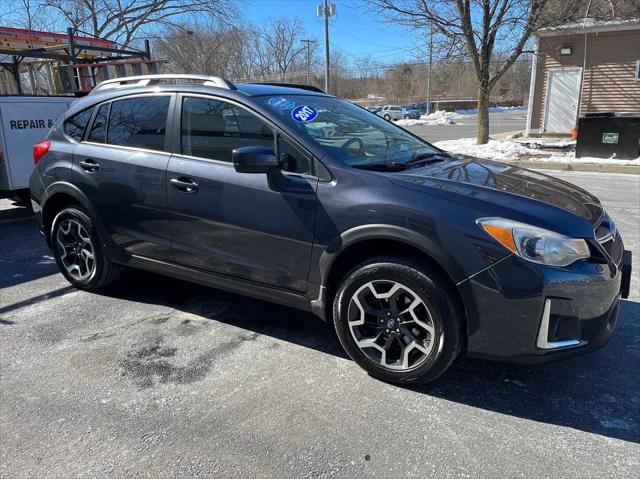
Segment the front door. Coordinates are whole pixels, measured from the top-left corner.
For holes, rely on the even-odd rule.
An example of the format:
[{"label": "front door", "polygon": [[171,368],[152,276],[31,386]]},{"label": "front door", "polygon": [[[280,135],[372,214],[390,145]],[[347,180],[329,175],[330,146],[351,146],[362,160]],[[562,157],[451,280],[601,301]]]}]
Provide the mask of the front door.
[{"label": "front door", "polygon": [[[167,182],[169,215],[172,235],[174,261],[183,265],[290,290],[305,292],[314,232],[317,178],[313,177],[310,158],[252,113],[237,105],[210,97],[184,96],[179,101],[182,108],[180,116],[180,153],[172,156],[168,169]],[[289,185],[281,190],[271,189],[266,174],[245,174],[236,172],[232,162],[231,150],[244,146],[260,146],[274,149],[279,154]]]},{"label": "front door", "polygon": [[561,69],[549,71],[547,94],[547,101],[545,113],[544,132],[569,134],[576,125],[578,110],[579,93],[581,78],[581,68],[572,68],[570,69]]},{"label": "front door", "polygon": [[173,95],[169,94],[128,97],[99,105],[84,140],[74,149],[74,181],[90,200],[115,245],[130,253],[162,260],[171,260],[171,249],[168,216],[166,205],[166,169],[171,154],[165,148],[167,119]]}]

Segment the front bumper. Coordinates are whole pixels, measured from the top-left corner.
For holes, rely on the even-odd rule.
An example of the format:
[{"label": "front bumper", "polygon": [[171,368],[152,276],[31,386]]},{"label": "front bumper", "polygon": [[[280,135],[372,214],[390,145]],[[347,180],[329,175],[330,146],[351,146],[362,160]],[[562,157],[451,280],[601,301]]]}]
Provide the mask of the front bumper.
[{"label": "front bumper", "polygon": [[590,261],[576,263],[568,268],[547,267],[526,262],[515,256],[510,256],[458,285],[467,309],[468,331],[467,352],[469,356],[515,362],[540,363],[558,360],[592,351],[607,343],[616,325],[620,297],[628,297],[631,272],[631,252],[625,251],[619,265]]}]

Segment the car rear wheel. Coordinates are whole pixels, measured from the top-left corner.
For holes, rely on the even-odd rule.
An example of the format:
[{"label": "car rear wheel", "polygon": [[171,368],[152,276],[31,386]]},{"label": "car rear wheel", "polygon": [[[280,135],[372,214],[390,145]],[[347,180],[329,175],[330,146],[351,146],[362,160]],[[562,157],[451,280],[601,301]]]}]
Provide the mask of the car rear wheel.
[{"label": "car rear wheel", "polygon": [[379,257],[360,264],[346,275],[335,296],[333,307],[334,325],[341,343],[351,358],[371,375],[384,381],[400,384],[414,384],[432,381],[442,374],[450,365],[461,350],[461,314],[456,306],[455,297],[448,284],[435,269],[418,260],[400,257]]},{"label": "car rear wheel", "polygon": [[95,290],[105,286],[118,279],[121,273],[122,267],[111,262],[104,254],[103,242],[89,215],[79,205],[62,209],[53,220],[51,234],[51,243],[56,262],[61,272],[74,287],[85,290]]},{"label": "car rear wheel", "polygon": [[404,119],[410,119],[410,116],[407,114],[405,114],[404,117]]}]

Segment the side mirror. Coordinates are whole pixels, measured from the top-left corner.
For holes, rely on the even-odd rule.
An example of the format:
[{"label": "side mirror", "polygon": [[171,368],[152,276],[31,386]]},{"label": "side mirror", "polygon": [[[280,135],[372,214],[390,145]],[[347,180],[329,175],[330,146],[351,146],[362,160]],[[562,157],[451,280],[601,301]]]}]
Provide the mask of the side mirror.
[{"label": "side mirror", "polygon": [[272,149],[256,146],[249,146],[235,149],[231,152],[234,165],[236,171],[242,173],[260,173],[267,174],[273,170],[280,170],[280,165]]}]

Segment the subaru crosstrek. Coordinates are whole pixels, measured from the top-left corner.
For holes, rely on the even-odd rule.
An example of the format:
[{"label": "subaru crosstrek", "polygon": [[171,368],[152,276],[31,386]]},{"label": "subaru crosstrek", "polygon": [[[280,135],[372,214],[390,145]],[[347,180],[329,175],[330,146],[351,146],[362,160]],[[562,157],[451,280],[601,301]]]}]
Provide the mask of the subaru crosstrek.
[{"label": "subaru crosstrek", "polygon": [[504,164],[449,154],[364,109],[310,87],[232,83],[219,78],[195,76],[146,76],[107,80],[74,104],[43,141],[34,146],[35,169],[30,182],[33,208],[62,274],[77,288],[94,291],[116,280],[125,267],[142,269],[310,311],[332,323],[347,354],[374,377],[403,384],[434,380],[463,352],[469,356],[532,363],[551,361],[591,351],[606,343],[615,326],[620,298],[629,295],[631,253],[625,251],[618,230],[598,199],[582,189],[543,174]]}]

